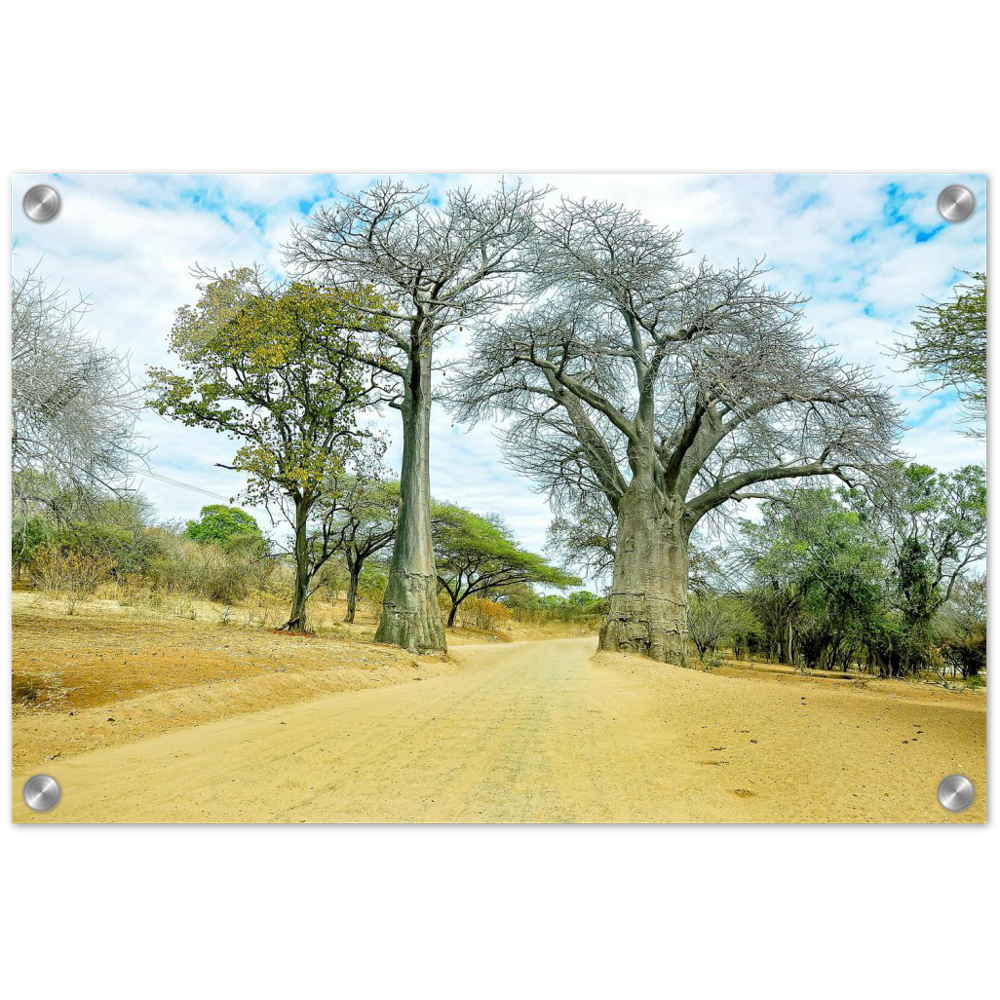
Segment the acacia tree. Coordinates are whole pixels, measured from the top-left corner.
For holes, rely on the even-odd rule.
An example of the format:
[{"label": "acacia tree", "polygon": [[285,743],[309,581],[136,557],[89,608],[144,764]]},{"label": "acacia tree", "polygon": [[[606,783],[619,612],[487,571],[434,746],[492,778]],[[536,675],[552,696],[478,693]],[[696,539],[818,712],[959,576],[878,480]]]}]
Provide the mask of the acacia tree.
[{"label": "acacia tree", "polygon": [[687,617],[688,540],[697,522],[727,502],[765,496],[764,484],[788,478],[828,475],[848,480],[884,464],[894,438],[898,416],[887,392],[871,383],[866,370],[846,366],[800,327],[799,299],[767,288],[759,266],[722,269],[687,264],[678,233],[652,225],[636,213],[610,202],[564,201],[541,224],[538,273],[546,298],[538,305],[481,326],[451,395],[460,420],[473,420],[501,413],[513,418],[505,436],[511,463],[546,488],[558,506],[585,490],[601,491],[618,520],[613,586],[599,643],[602,649],[636,651],[661,661],[685,664],[688,656]]},{"label": "acacia tree", "polygon": [[291,613],[284,629],[306,630],[306,606],[317,574],[336,551],[333,526],[319,505],[348,464],[360,461],[365,433],[357,427],[357,414],[380,395],[376,370],[361,363],[358,336],[377,322],[378,296],[369,289],[325,289],[302,283],[283,284],[269,281],[258,268],[238,268],[221,275],[205,272],[198,303],[179,308],[170,336],[170,348],[179,360],[183,375],[161,367],[149,369],[152,408],[187,425],[210,428],[240,442],[232,464],[223,466],[247,474],[246,501],[279,508],[292,530],[295,582]]},{"label": "acacia tree", "polygon": [[483,518],[457,505],[438,503],[433,507],[433,533],[438,571],[438,580],[451,602],[446,626],[453,627],[459,606],[470,596],[494,593],[516,585],[542,583],[562,589],[580,583],[579,578],[547,563],[542,557],[521,548],[516,544],[512,532],[496,517]]},{"label": "acacia tree", "polygon": [[437,582],[431,533],[429,460],[433,354],[436,346],[458,326],[509,301],[518,275],[526,268],[523,252],[531,239],[535,209],[545,192],[503,183],[490,195],[478,198],[469,190],[448,191],[440,205],[432,204],[425,189],[409,189],[403,183],[384,181],[359,194],[345,196],[343,203],[317,209],[307,226],[296,229],[286,251],[287,263],[303,272],[322,275],[324,281],[349,290],[364,284],[381,293],[381,304],[369,308],[383,323],[368,352],[369,363],[399,381],[390,404],[401,411],[403,433],[399,518],[377,641],[399,645],[414,652],[443,652],[447,647],[436,596]]}]

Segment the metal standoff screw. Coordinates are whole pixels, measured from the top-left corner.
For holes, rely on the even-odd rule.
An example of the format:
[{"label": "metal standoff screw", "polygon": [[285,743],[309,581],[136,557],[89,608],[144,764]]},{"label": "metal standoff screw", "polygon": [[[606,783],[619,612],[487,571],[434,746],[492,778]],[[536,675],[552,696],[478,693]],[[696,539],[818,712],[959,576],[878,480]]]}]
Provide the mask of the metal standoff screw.
[{"label": "metal standoff screw", "polygon": [[960,185],[951,185],[942,190],[938,198],[937,205],[939,213],[948,221],[956,223],[966,220],[973,212],[975,208],[975,198],[972,192],[967,187]]},{"label": "metal standoff screw", "polygon": [[48,222],[55,218],[61,208],[61,199],[57,191],[49,185],[37,185],[28,190],[23,199],[23,207],[25,212],[33,221],[41,223]]},{"label": "metal standoff screw", "polygon": [[946,777],[942,780],[938,788],[938,800],[945,809],[954,812],[960,812],[967,808],[973,802],[975,795],[975,788],[971,781],[963,775],[955,774]]},{"label": "metal standoff screw", "polygon": [[34,811],[45,812],[54,808],[61,798],[61,790],[57,781],[50,776],[40,774],[32,777],[24,784],[23,795],[26,804]]}]

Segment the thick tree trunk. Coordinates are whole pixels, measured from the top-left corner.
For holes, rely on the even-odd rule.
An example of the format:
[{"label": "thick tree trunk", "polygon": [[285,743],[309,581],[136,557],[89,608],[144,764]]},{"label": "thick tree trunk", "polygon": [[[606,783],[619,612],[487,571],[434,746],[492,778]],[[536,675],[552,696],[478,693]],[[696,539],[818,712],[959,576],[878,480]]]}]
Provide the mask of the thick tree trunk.
[{"label": "thick tree trunk", "polygon": [[687,627],[688,543],[686,527],[683,522],[683,501],[677,498],[662,499],[653,488],[635,480],[619,503],[618,539],[614,568],[613,588],[608,600],[608,612],[600,632],[599,649],[639,653],[661,662],[687,666],[689,654]]},{"label": "thick tree trunk", "polygon": [[431,532],[429,457],[429,438],[431,403],[431,366],[430,347],[425,343],[423,353],[415,351],[407,366],[404,383],[404,398],[402,403],[403,445],[398,523],[380,624],[375,636],[377,642],[395,644],[415,653],[446,652],[445,632],[437,600],[437,578]]},{"label": "thick tree trunk", "polygon": [[344,623],[354,623],[355,619],[360,575],[363,564],[362,560],[353,561],[349,559],[348,563],[349,575],[349,583],[347,591],[347,608]]},{"label": "thick tree trunk", "polygon": [[306,608],[310,578],[309,573],[309,559],[307,526],[308,510],[305,503],[296,501],[295,541],[294,545],[295,573],[293,602],[289,621],[282,627],[286,630],[296,632],[304,632],[306,628]]}]

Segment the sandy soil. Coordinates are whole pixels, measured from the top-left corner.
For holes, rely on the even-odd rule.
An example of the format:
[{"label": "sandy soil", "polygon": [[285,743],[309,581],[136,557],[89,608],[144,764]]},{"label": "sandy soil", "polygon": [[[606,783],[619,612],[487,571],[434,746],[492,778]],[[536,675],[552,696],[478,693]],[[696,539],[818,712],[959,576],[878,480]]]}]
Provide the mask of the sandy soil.
[{"label": "sandy soil", "polygon": [[[596,641],[586,638],[460,646],[451,654],[462,669],[395,686],[336,694],[52,761],[44,768],[62,784],[63,800],[50,814],[32,814],[21,801],[21,786],[34,769],[16,768],[13,783],[14,822],[928,822],[983,822],[986,815],[986,701],[982,692],[960,694],[902,684],[888,691],[805,679],[724,676],[655,665],[628,656],[592,656]],[[966,773],[978,787],[977,800],[965,813],[949,814],[937,804],[935,790],[942,776]]]},{"label": "sandy soil", "polygon": [[13,691],[12,754],[14,766],[35,768],[98,748],[129,743],[168,732],[339,692],[403,683],[456,670],[455,664],[440,657],[414,657],[402,650],[371,643],[374,623],[341,626],[336,609],[316,618],[325,624],[318,636],[296,636],[240,625],[236,614],[228,627],[220,624],[217,608],[207,604],[196,609],[196,619],[121,607],[109,600],[84,603],[69,617],[60,603],[15,593],[12,638]]}]

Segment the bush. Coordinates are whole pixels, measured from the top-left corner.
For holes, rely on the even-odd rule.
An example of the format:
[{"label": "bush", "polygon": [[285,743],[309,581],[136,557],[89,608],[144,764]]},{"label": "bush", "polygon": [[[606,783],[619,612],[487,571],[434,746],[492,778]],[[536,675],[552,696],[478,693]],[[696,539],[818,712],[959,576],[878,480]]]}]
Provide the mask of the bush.
[{"label": "bush", "polygon": [[508,625],[514,616],[514,612],[505,605],[486,598],[470,597],[463,602],[458,609],[457,616],[463,624],[486,630],[491,629],[497,629]]},{"label": "bush", "polygon": [[274,560],[261,551],[259,545],[231,545],[225,548],[217,544],[196,542],[164,530],[159,536],[159,554],[152,560],[148,575],[154,589],[162,589],[169,593],[184,593],[230,604],[241,602],[256,590],[262,591],[275,572]]},{"label": "bush", "polygon": [[12,564],[19,577],[22,568],[31,563],[41,548],[51,541],[53,532],[50,523],[40,516],[15,519],[12,526]]},{"label": "bush", "polygon": [[986,668],[987,654],[985,627],[981,631],[952,637],[942,644],[940,652],[943,660],[966,679],[978,676]]},{"label": "bush", "polygon": [[388,580],[387,574],[377,567],[366,567],[362,571],[359,581],[358,592],[359,599],[370,607],[377,622],[381,619],[382,604]]},{"label": "bush", "polygon": [[93,595],[99,584],[108,579],[114,564],[110,559],[72,551],[66,552],[51,544],[39,551],[29,568],[31,580],[42,591],[65,598],[69,615],[74,613],[78,602],[84,600]]}]

